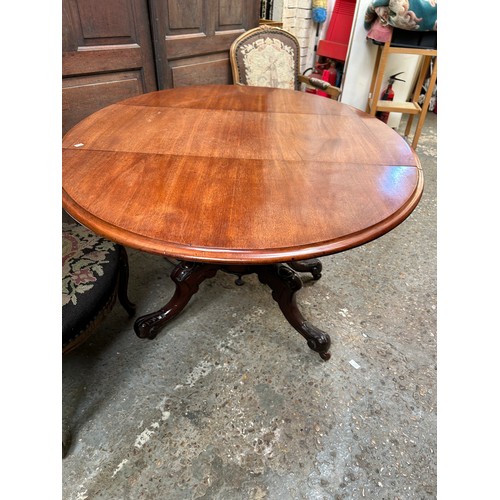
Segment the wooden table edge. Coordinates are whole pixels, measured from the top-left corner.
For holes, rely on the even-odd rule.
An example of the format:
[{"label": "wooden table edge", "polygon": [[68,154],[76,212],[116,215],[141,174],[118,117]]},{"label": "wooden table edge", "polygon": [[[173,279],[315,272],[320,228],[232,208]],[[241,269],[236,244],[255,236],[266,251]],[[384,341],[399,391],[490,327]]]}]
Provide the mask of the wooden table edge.
[{"label": "wooden table edge", "polygon": [[333,240],[318,242],[298,247],[288,248],[277,248],[253,250],[198,247],[189,245],[161,241],[120,228],[97,217],[81,207],[72,199],[64,189],[62,195],[63,208],[76,220],[94,232],[127,247],[150,253],[187,261],[204,263],[261,265],[320,257],[350,249],[376,239],[385,234],[397,226],[409,216],[418,204],[422,196],[424,181],[421,166],[416,154],[417,165],[412,167],[417,169],[418,173],[417,181],[414,191],[405,204],[387,218],[375,224],[360,231]]}]

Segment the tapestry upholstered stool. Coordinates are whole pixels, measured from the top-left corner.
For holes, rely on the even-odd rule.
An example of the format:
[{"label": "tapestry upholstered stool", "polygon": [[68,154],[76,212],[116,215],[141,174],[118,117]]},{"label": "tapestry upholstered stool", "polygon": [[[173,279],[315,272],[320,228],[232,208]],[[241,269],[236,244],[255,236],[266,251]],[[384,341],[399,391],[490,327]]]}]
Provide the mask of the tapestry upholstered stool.
[{"label": "tapestry upholstered stool", "polygon": [[62,238],[62,344],[63,354],[68,353],[86,340],[113,307],[117,297],[131,317],[135,314],[135,306],[128,298],[127,292],[128,280],[128,260],[125,248],[98,235],[77,223],[63,223]]},{"label": "tapestry upholstered stool", "polygon": [[[125,248],[94,233],[78,223],[63,222],[62,227],[62,353],[66,354],[82,344],[95,330],[113,308],[117,297],[130,316],[135,314],[135,305],[129,300],[127,292],[128,282],[128,260]],[[63,422],[63,457],[69,446],[70,436]]]}]

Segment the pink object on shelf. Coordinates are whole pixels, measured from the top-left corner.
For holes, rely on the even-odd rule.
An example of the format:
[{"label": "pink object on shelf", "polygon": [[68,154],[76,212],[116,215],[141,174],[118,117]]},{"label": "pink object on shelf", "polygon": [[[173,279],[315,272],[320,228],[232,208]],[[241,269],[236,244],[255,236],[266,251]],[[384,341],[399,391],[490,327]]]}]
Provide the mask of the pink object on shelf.
[{"label": "pink object on shelf", "polygon": [[377,18],[373,23],[370,29],[367,33],[366,37],[377,41],[382,42],[386,42],[391,40],[393,28],[389,25],[385,24],[385,25],[380,22],[380,19]]}]

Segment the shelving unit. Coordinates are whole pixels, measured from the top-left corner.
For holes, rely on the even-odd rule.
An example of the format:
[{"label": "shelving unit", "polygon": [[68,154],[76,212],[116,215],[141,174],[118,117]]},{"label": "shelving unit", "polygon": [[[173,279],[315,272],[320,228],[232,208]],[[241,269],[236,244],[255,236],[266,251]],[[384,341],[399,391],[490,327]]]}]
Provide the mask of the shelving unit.
[{"label": "shelving unit", "polygon": [[[418,119],[411,146],[416,149],[428,109],[430,100],[437,78],[437,49],[421,47],[409,47],[391,46],[391,40],[378,46],[378,50],[372,78],[366,112],[373,116],[379,111],[392,112],[397,112],[409,115],[404,135],[407,138],[410,134],[413,121],[413,117],[417,115]],[[414,92],[410,101],[406,102],[387,101],[379,100],[384,82],[384,74],[388,59],[391,54],[406,54],[422,56],[421,65]],[[432,60],[433,60],[433,65],[428,87],[426,91],[425,99],[421,107],[418,103],[418,100]]]}]

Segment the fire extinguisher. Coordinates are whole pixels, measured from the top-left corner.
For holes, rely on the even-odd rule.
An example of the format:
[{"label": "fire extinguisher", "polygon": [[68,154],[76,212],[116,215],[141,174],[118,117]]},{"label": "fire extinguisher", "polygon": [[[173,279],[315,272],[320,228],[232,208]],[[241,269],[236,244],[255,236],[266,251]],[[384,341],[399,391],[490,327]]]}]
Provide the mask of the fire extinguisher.
[{"label": "fire extinguisher", "polygon": [[[388,80],[388,84],[387,88],[383,91],[381,95],[380,100],[393,101],[395,94],[392,87],[395,81],[399,81],[406,82],[403,80],[396,77],[405,72],[400,72],[393,75],[389,76]],[[376,113],[376,117],[387,124],[390,112],[383,111],[385,112],[379,111]]]}]

